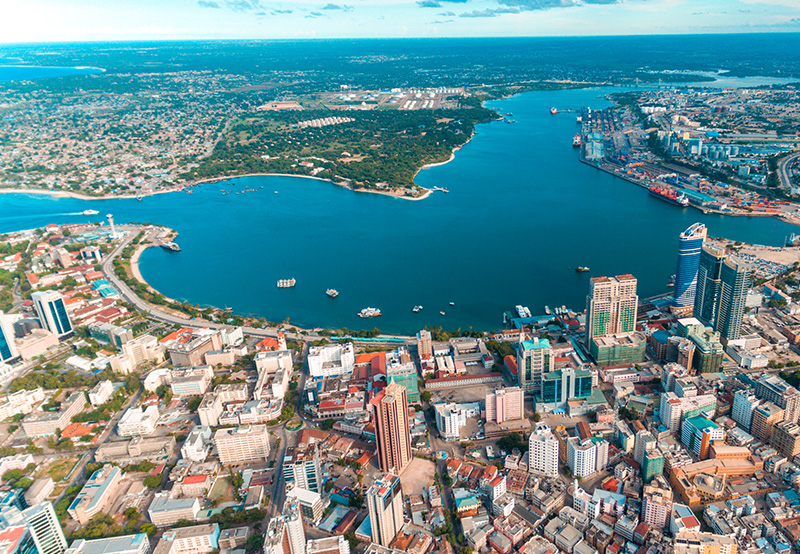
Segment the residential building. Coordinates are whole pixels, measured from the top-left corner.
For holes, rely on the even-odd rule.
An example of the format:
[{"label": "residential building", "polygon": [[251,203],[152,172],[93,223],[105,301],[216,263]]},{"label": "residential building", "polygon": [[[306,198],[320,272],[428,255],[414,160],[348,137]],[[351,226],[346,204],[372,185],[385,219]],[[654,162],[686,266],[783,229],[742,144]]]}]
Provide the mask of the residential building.
[{"label": "residential building", "polygon": [[399,474],[412,459],[409,415],[405,388],[396,384],[390,384],[374,397],[370,404],[373,414],[373,421],[375,425],[379,466],[382,471]]},{"label": "residential building", "polygon": [[309,373],[310,377],[330,377],[350,374],[353,370],[355,363],[354,347],[352,342],[348,342],[344,344],[332,344],[310,348],[307,359],[308,363]]},{"label": "residential building", "polygon": [[166,530],[155,548],[152,554],[209,554],[219,550],[219,542],[220,530],[218,523],[207,524]]},{"label": "residential building", "polygon": [[37,315],[43,327],[52,333],[61,336],[72,332],[73,327],[66,309],[63,297],[58,291],[37,291],[31,295]]},{"label": "residential building", "polygon": [[315,524],[319,523],[323,515],[325,507],[321,494],[319,493],[298,487],[295,487],[287,493],[287,497],[296,502],[300,508],[300,512],[305,520]]},{"label": "residential building", "polygon": [[205,361],[205,356],[208,352],[222,350],[221,336],[218,332],[208,329],[191,329],[185,328],[170,334],[159,341],[165,348],[172,365],[178,367],[194,367],[203,365]]},{"label": "residential building", "polygon": [[537,423],[535,431],[530,435],[529,442],[529,455],[528,468],[530,472],[543,474],[549,477],[558,477],[559,467],[558,463],[559,459],[559,441],[545,423]]},{"label": "residential building", "polygon": [[198,463],[204,463],[213,446],[212,435],[212,431],[209,426],[197,425],[191,431],[181,448],[181,454],[183,458]]},{"label": "residential building", "polygon": [[783,421],[775,424],[773,428],[770,444],[778,451],[791,460],[800,453],[800,425],[792,421]]},{"label": "residential building", "polygon": [[679,431],[681,422],[685,419],[699,415],[704,415],[710,418],[714,417],[717,407],[717,401],[716,396],[712,394],[706,395],[678,397],[677,392],[667,392],[661,394],[661,398],[659,416],[663,425],[668,428],[671,432],[675,433]]},{"label": "residential building", "polygon": [[79,539],[74,541],[67,550],[65,554],[149,554],[150,544],[147,534],[143,533],[137,533],[137,534],[90,540]]},{"label": "residential building", "polygon": [[415,364],[408,351],[407,347],[401,346],[396,350],[385,354],[385,366],[387,383],[396,383],[406,388],[407,400],[412,403],[416,403],[420,401],[421,396],[418,384],[418,375]]},{"label": "residential building", "polygon": [[460,440],[460,430],[467,424],[467,418],[480,416],[481,412],[481,408],[480,403],[476,402],[470,403],[439,403],[434,405],[437,428],[443,440],[450,441]]},{"label": "residential building", "polygon": [[703,244],[707,234],[707,228],[701,223],[695,223],[680,234],[679,239],[678,256],[673,293],[674,300],[673,305],[677,308],[690,308],[694,305],[700,256]]},{"label": "residential building", "polygon": [[164,361],[165,357],[165,348],[154,336],[148,335],[144,335],[126,342],[122,345],[120,354],[112,357],[110,361],[111,368],[116,372],[124,374],[130,373],[134,371],[143,364],[148,363],[158,364]]},{"label": "residential building", "polygon": [[657,441],[649,431],[642,429],[636,432],[634,443],[634,459],[639,465],[643,464],[646,451],[656,447]]},{"label": "residential building", "polygon": [[[582,440],[577,437],[571,437],[567,443],[567,463],[575,477],[585,477],[594,474],[598,469],[598,447],[596,442],[591,439]],[[607,442],[606,445],[606,455],[607,453]]]},{"label": "residential building", "polygon": [[531,340],[525,340],[521,341],[518,350],[517,362],[519,385],[526,393],[540,393],[542,377],[554,370],[554,359],[550,343],[547,339],[535,337]]},{"label": "residential building", "polygon": [[63,554],[66,552],[68,545],[62,529],[51,503],[48,501],[26,509],[21,512],[33,540],[38,554]]},{"label": "residential building", "polygon": [[120,419],[117,425],[117,432],[120,437],[124,437],[143,436],[150,435],[155,429],[159,414],[158,407],[154,405],[148,406],[134,406],[128,409]]},{"label": "residential building", "polygon": [[695,416],[695,417],[684,420],[682,428],[681,441],[688,449],[702,460],[708,457],[709,449],[713,443],[724,441],[724,430],[719,427],[716,423],[701,416]]},{"label": "residential building", "polygon": [[28,414],[34,411],[36,405],[45,399],[45,395],[44,391],[40,386],[32,390],[22,390],[8,394],[0,398],[0,420],[8,419],[20,414]]},{"label": "residential building", "polygon": [[199,498],[188,498],[184,499],[172,498],[169,492],[164,492],[156,493],[148,509],[148,514],[152,523],[159,527],[172,525],[183,519],[191,521],[195,521],[200,508]]},{"label": "residential building", "polygon": [[673,545],[673,550],[674,554],[737,554],[738,549],[737,540],[728,536],[709,533],[684,531],[676,534]]},{"label": "residential building", "polygon": [[45,501],[55,489],[54,481],[49,477],[44,477],[35,480],[25,493],[25,499],[28,505],[29,506],[33,506]]},{"label": "residential building", "polygon": [[311,539],[307,541],[306,550],[306,554],[350,554],[350,550],[349,543],[343,535],[328,537],[317,539]]},{"label": "residential building", "polygon": [[83,410],[86,404],[85,395],[83,391],[76,391],[71,394],[63,401],[59,410],[54,412],[35,412],[27,415],[22,421],[22,427],[26,434],[30,438],[54,435],[58,429],[64,430],[71,422],[71,418],[75,415]]},{"label": "residential building", "polygon": [[315,492],[322,493],[322,468],[319,449],[317,443],[310,443],[302,447],[288,447],[285,454],[282,467],[284,479],[287,485],[295,486]]},{"label": "residential building", "polygon": [[769,401],[765,401],[758,405],[753,412],[750,433],[755,437],[767,443],[770,439],[774,425],[784,420],[785,411],[773,402]]},{"label": "residential building", "polygon": [[169,384],[173,395],[177,397],[198,396],[204,395],[210,386],[214,376],[213,370],[209,364],[203,366],[179,368],[172,370],[169,375]]},{"label": "residential building", "polygon": [[731,416],[734,421],[746,431],[750,432],[753,416],[755,409],[761,402],[755,394],[748,389],[744,389],[736,392],[734,396],[734,401],[732,407]]},{"label": "residential building", "polygon": [[114,384],[109,380],[104,380],[97,383],[90,391],[88,395],[90,404],[95,408],[107,402],[114,394]]},{"label": "residential building", "polygon": [[[595,277],[591,279],[590,291],[587,297],[586,347],[590,352],[594,351],[598,353],[604,349],[604,354],[608,354],[608,344],[596,344],[595,338],[616,336],[621,346],[629,346],[624,344],[623,338],[635,332],[638,303],[638,297],[636,292],[637,280],[631,275],[626,274],[613,277]],[[611,356],[606,365],[615,365],[610,363],[624,352],[620,351]]]},{"label": "residential building", "polygon": [[122,471],[119,467],[107,464],[94,472],[85,484],[80,492],[67,509],[68,514],[82,525],[87,525],[91,518],[107,509],[117,490],[123,475]]},{"label": "residential building", "polygon": [[403,517],[403,497],[399,476],[388,474],[384,474],[375,481],[366,492],[366,499],[370,521],[372,541],[382,546],[389,546],[404,524]]},{"label": "residential building", "polygon": [[662,485],[646,485],[644,488],[642,502],[642,521],[653,527],[660,529],[668,528],[673,502],[673,493],[667,482]]},{"label": "residential building", "polygon": [[485,402],[486,414],[486,421],[501,424],[507,421],[518,420],[524,418],[524,391],[518,386],[490,391],[486,396]]},{"label": "residential building", "polygon": [[269,434],[266,425],[249,425],[235,428],[219,429],[214,435],[214,440],[221,463],[226,464],[237,464],[258,462],[267,460],[270,451]]},{"label": "residential building", "polygon": [[656,476],[663,474],[664,468],[664,456],[661,451],[655,448],[653,448],[646,451],[641,468],[642,477],[644,482],[648,483],[653,480]]},{"label": "residential building", "polygon": [[797,422],[800,415],[800,391],[790,385],[784,380],[778,376],[773,374],[766,374],[756,381],[755,394],[761,398],[772,402],[784,410],[784,421]]},{"label": "residential building", "polygon": [[281,516],[270,519],[263,547],[264,554],[306,554],[306,537],[303,525],[301,506],[297,499],[291,497],[286,499]]}]

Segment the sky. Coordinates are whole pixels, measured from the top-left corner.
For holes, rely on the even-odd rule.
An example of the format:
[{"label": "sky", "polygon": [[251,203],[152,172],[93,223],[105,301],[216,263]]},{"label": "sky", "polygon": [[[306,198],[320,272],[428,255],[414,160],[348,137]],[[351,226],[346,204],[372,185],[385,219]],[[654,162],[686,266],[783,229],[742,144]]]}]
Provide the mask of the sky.
[{"label": "sky", "polygon": [[758,32],[800,32],[800,0],[396,0],[341,0],[324,1],[250,0],[0,0],[0,43],[117,40],[357,38],[620,35]]}]

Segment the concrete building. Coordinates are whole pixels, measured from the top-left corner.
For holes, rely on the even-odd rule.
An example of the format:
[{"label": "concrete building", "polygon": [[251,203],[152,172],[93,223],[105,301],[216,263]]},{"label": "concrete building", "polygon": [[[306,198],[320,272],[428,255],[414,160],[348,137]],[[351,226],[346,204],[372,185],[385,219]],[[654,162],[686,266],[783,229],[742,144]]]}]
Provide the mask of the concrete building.
[{"label": "concrete building", "polygon": [[306,554],[350,554],[350,550],[349,543],[342,534],[338,536],[307,540]]},{"label": "concrete building", "polygon": [[320,522],[323,516],[325,507],[321,494],[316,492],[303,489],[299,487],[295,487],[287,493],[287,499],[291,499],[298,504],[301,513],[304,520],[308,521],[316,525]]},{"label": "concrete building", "polygon": [[27,436],[32,438],[36,437],[49,436],[56,434],[57,430],[66,428],[71,422],[72,417],[83,410],[86,405],[85,395],[83,391],[76,391],[69,395],[66,400],[62,402],[60,410],[55,412],[35,412],[28,415],[22,420],[22,426]]},{"label": "concrete building", "polygon": [[62,336],[72,332],[73,327],[66,309],[63,297],[58,291],[37,291],[31,295],[37,315],[43,327],[55,335]]},{"label": "concrete building", "polygon": [[32,330],[28,335],[18,340],[16,344],[19,355],[23,360],[28,361],[43,354],[52,348],[57,347],[59,343],[57,335],[45,329],[38,328]]},{"label": "concrete building", "polygon": [[372,542],[388,547],[394,539],[404,524],[403,515],[403,498],[400,480],[396,475],[384,474],[372,484],[365,495],[370,519]]},{"label": "concrete building", "polygon": [[595,338],[600,337],[617,336],[621,337],[634,332],[636,324],[638,303],[637,288],[637,280],[631,275],[627,274],[614,277],[595,277],[591,279],[589,294],[587,298],[586,346],[589,351],[598,350],[600,345],[595,345]]},{"label": "concrete building", "polygon": [[724,249],[706,244],[702,249],[699,263],[697,285],[694,308],[694,316],[717,331],[725,340],[734,340],[739,338],[749,284],[752,271],[748,265],[735,258],[728,256]]},{"label": "concrete building", "polygon": [[531,340],[524,340],[520,343],[518,351],[517,362],[519,385],[525,392],[535,394],[540,392],[541,388],[541,383],[543,376],[554,370],[554,360],[551,346],[548,340],[541,338],[535,337]]},{"label": "concrete building", "polygon": [[773,428],[771,440],[770,444],[777,450],[791,460],[800,453],[800,426],[797,422],[784,421],[775,424]]},{"label": "concrete building", "polygon": [[507,421],[519,420],[524,418],[524,391],[519,387],[509,387],[511,388],[498,389],[487,393],[485,401],[486,413],[486,421],[501,424]]},{"label": "concrete building", "polygon": [[540,422],[536,426],[535,431],[529,436],[529,455],[528,468],[530,472],[542,474],[549,477],[558,477],[559,446],[559,442],[549,427],[545,424]]},{"label": "concrete building", "polygon": [[219,543],[220,529],[217,523],[171,529],[165,531],[155,548],[152,554],[209,554],[219,550]]},{"label": "concrete building", "polygon": [[204,463],[213,446],[212,435],[212,431],[209,426],[197,425],[191,431],[181,448],[181,454],[183,458],[198,463]]},{"label": "concrete building", "polygon": [[264,554],[306,554],[306,537],[303,525],[302,513],[300,503],[295,498],[287,498],[281,516],[270,519],[263,547]]},{"label": "concrete building", "polygon": [[758,405],[753,412],[750,434],[763,441],[768,442],[771,437],[774,425],[784,420],[785,411],[773,402],[765,401]]},{"label": "concrete building", "polygon": [[679,235],[678,257],[673,294],[674,300],[673,305],[677,308],[692,308],[694,305],[700,256],[702,248],[707,232],[706,226],[700,223],[695,223]]},{"label": "concrete building", "polygon": [[685,419],[693,417],[697,415],[703,415],[710,418],[714,417],[717,407],[717,400],[714,394],[694,396],[686,396],[680,397],[674,392],[662,393],[661,398],[659,416],[663,425],[668,428],[671,432],[675,433],[679,431],[681,422]]},{"label": "concrete building", "polygon": [[90,404],[95,408],[107,402],[114,395],[114,384],[109,380],[104,380],[97,383],[90,391],[88,395]]},{"label": "concrete building", "polygon": [[323,476],[319,448],[316,443],[311,443],[301,447],[288,447],[284,456],[282,469],[285,482],[289,486],[294,486],[315,492],[321,493]]},{"label": "concrete building", "polygon": [[122,471],[119,467],[111,465],[105,465],[94,472],[83,487],[81,491],[71,504],[67,510],[68,514],[82,525],[87,525],[90,519],[108,508],[118,489],[123,475]]},{"label": "concrete building", "polygon": [[480,416],[481,412],[480,404],[476,402],[470,403],[451,403],[439,403],[434,405],[437,428],[443,440],[448,441],[457,441],[460,437],[460,431],[467,423],[467,418]]},{"label": "concrete building", "polygon": [[156,493],[148,509],[148,514],[152,523],[159,527],[172,525],[183,519],[191,521],[195,521],[200,508],[199,498],[178,499],[170,497],[170,492],[164,492]]},{"label": "concrete building", "polygon": [[748,389],[744,389],[736,392],[734,396],[734,403],[733,401],[731,416],[734,421],[745,430],[750,432],[754,412],[756,408],[761,402],[755,394]]},{"label": "concrete building", "polygon": [[[585,477],[594,474],[598,469],[598,450],[597,443],[591,439],[582,440],[577,437],[571,437],[567,442],[567,463],[575,477]],[[607,453],[607,442],[606,445],[606,455]]]},{"label": "concrete building", "polygon": [[147,534],[143,533],[137,533],[137,534],[115,537],[90,540],[79,539],[74,541],[67,550],[65,554],[149,554],[150,544]]},{"label": "concrete building", "polygon": [[663,485],[646,485],[644,488],[642,502],[642,521],[653,527],[660,529],[668,528],[673,504],[673,494],[671,489],[667,483]]},{"label": "concrete building", "polygon": [[237,464],[258,462],[267,460],[270,451],[269,434],[266,425],[251,425],[228,429],[218,429],[214,435],[214,440],[221,463],[226,464]]},{"label": "concrete building", "polygon": [[210,386],[214,376],[213,370],[209,364],[203,366],[178,368],[171,371],[169,375],[169,384],[173,395],[179,397],[200,396],[204,395]]},{"label": "concrete building", "polygon": [[40,386],[32,390],[22,390],[0,397],[0,420],[8,419],[20,414],[28,414],[34,411],[36,405],[45,399],[45,395],[44,391]]},{"label": "concrete building", "polygon": [[143,336],[130,340],[122,345],[120,354],[112,357],[110,361],[111,368],[116,372],[124,374],[128,374],[134,371],[142,365],[147,363],[158,364],[162,363],[165,358],[165,348],[154,336],[148,335]]},{"label": "concrete building", "polygon": [[21,512],[36,547],[38,554],[64,554],[68,547],[67,542],[60,524],[52,506],[51,502],[45,502],[26,509]]},{"label": "concrete building", "polygon": [[35,480],[25,493],[25,500],[30,507],[41,503],[45,501],[55,489],[54,481],[49,477],[44,477]]},{"label": "concrete building", "polygon": [[784,421],[797,422],[800,415],[800,391],[790,385],[784,380],[778,376],[773,374],[767,374],[756,381],[755,393],[759,397],[769,401],[784,409]]},{"label": "concrete building", "polygon": [[130,329],[108,323],[100,322],[96,322],[88,325],[88,329],[90,336],[96,340],[109,344],[120,349],[122,345],[133,339],[133,335]]},{"label": "concrete building", "polygon": [[309,348],[308,360],[309,374],[312,377],[329,377],[350,374],[353,370],[355,363],[355,355],[352,341],[345,344],[332,344],[316,347]]},{"label": "concrete building", "polygon": [[674,554],[737,554],[738,548],[736,540],[728,536],[708,533],[684,531],[677,534],[674,540],[673,547]]},{"label": "concrete building", "polygon": [[379,465],[382,471],[399,474],[412,459],[410,428],[407,399],[405,388],[396,384],[389,384],[386,388],[375,396],[370,404],[373,414],[373,420],[375,424],[377,448]]},{"label": "concrete building", "polygon": [[702,460],[706,459],[709,453],[709,449],[714,443],[724,441],[724,430],[719,427],[716,423],[701,416],[697,416],[684,420],[682,427],[681,440],[688,449]]},{"label": "concrete building", "polygon": [[10,317],[7,316],[0,310],[0,363],[2,363],[13,359],[20,355],[16,347],[14,337],[15,336],[12,322]]},{"label": "concrete building", "polygon": [[160,341],[166,348],[166,352],[172,365],[178,367],[196,367],[205,364],[205,356],[207,352],[222,350],[221,336],[218,332],[208,329],[182,329],[169,335]]},{"label": "concrete building", "polygon": [[159,414],[158,407],[154,405],[148,406],[134,406],[128,409],[122,416],[117,425],[117,432],[120,437],[129,437],[150,435],[155,429]]}]

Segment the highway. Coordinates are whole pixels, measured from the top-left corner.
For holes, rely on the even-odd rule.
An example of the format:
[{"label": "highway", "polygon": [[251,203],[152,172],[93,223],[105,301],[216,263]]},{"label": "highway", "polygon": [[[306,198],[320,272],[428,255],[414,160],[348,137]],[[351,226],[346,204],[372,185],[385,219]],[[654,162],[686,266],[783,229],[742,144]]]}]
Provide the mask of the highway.
[{"label": "highway", "polygon": [[792,184],[791,177],[788,170],[790,165],[796,160],[800,159],[800,152],[784,157],[779,163],[777,172],[782,187],[788,191],[792,189]]}]

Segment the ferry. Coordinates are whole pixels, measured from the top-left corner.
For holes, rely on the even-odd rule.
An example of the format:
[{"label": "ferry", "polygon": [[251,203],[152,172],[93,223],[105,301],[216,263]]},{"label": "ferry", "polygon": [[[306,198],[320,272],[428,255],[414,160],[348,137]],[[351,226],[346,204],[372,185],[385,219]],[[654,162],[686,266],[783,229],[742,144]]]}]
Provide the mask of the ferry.
[{"label": "ferry", "polygon": [[556,115],[558,113],[558,109],[556,107],[552,107],[550,108],[550,112],[552,115]]},{"label": "ferry", "polygon": [[573,147],[578,148],[580,147],[582,143],[582,139],[580,134],[575,134],[573,138],[572,145]]},{"label": "ferry", "polygon": [[177,252],[181,251],[181,249],[177,243],[171,241],[169,242],[163,243],[162,242],[161,247],[166,250]]},{"label": "ferry", "polygon": [[579,266],[576,268],[576,272],[586,272],[590,271],[590,269],[589,267]]},{"label": "ferry", "polygon": [[99,211],[95,210],[88,209],[84,211],[81,213],[84,215],[95,215],[99,214]]},{"label": "ferry", "polygon": [[420,312],[423,308],[423,306],[419,305],[415,306],[412,309],[413,312],[416,313]]},{"label": "ferry", "polygon": [[336,289],[332,289],[332,288],[326,290],[326,294],[330,297],[333,298],[337,297],[339,293],[338,292]]},{"label": "ferry", "polygon": [[515,309],[517,313],[520,318],[524,318],[531,317],[531,313],[529,308],[526,307],[521,305],[516,305]]},{"label": "ferry", "polygon": [[650,195],[656,197],[674,205],[682,207],[685,207],[689,205],[689,199],[683,194],[679,194],[672,188],[664,186],[665,187],[654,185],[648,188]]},{"label": "ferry", "polygon": [[296,279],[292,278],[290,279],[282,279],[277,281],[277,287],[280,288],[290,288],[295,286],[296,284]]},{"label": "ferry", "polygon": [[358,314],[358,316],[364,318],[368,318],[377,317],[382,315],[381,310],[379,309],[369,307],[361,310]]}]

